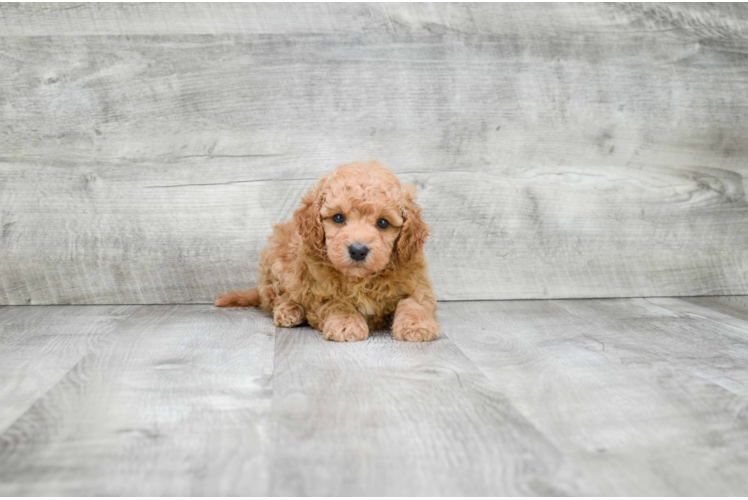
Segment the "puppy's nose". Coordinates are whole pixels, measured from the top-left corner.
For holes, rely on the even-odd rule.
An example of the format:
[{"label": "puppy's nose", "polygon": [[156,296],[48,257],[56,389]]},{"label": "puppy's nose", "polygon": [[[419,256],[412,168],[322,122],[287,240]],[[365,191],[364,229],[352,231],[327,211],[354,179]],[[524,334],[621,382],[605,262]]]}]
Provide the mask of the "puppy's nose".
[{"label": "puppy's nose", "polygon": [[348,248],[349,254],[352,260],[357,261],[363,261],[367,256],[369,252],[368,247],[362,244],[358,243],[352,243]]}]

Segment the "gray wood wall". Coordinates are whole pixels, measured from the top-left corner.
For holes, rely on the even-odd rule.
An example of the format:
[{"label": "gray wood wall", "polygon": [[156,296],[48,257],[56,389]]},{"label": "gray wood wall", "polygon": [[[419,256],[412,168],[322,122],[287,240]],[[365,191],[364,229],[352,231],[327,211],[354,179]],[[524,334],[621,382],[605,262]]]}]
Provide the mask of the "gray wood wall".
[{"label": "gray wood wall", "polygon": [[427,247],[439,299],[487,299],[748,294],[748,271],[748,4],[1,4],[0,15],[0,304],[207,302],[224,290],[253,286],[256,260],[273,223],[288,218],[314,180],[340,163],[376,157],[417,187],[433,236]]}]

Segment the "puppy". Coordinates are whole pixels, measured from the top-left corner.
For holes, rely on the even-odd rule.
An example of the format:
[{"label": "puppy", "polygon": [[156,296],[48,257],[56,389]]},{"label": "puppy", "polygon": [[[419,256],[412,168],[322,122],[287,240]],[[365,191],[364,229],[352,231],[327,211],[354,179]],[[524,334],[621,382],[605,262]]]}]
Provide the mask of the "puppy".
[{"label": "puppy", "polygon": [[295,211],[291,220],[275,225],[268,245],[261,254],[257,288],[220,295],[215,302],[215,306],[260,306],[273,313],[275,326],[293,327],[306,322],[323,333],[324,339],[349,342],[367,339],[370,329],[391,328],[395,339],[414,342],[429,341],[436,338],[440,330],[435,314],[437,306],[428,272],[423,247],[429,229],[421,219],[421,208],[414,202],[415,188],[411,185],[402,185],[392,172],[374,160],[364,164],[356,162],[341,166],[323,178],[302,198],[302,207]]}]

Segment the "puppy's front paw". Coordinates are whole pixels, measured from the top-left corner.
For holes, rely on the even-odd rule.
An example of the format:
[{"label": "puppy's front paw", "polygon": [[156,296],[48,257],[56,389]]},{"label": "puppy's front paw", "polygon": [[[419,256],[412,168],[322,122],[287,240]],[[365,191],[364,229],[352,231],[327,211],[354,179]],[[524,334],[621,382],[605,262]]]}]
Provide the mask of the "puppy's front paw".
[{"label": "puppy's front paw", "polygon": [[411,311],[401,314],[397,314],[394,319],[392,329],[394,338],[399,341],[420,342],[435,340],[440,332],[439,326],[436,320],[424,311]]},{"label": "puppy's front paw", "polygon": [[323,329],[323,336],[325,340],[333,340],[339,342],[351,342],[364,340],[368,338],[369,331],[366,322],[361,316],[351,315],[345,316],[332,316],[325,321]]},{"label": "puppy's front paw", "polygon": [[288,301],[278,305],[273,309],[274,321],[275,326],[288,328],[297,326],[305,321],[305,311],[303,307],[296,302]]}]

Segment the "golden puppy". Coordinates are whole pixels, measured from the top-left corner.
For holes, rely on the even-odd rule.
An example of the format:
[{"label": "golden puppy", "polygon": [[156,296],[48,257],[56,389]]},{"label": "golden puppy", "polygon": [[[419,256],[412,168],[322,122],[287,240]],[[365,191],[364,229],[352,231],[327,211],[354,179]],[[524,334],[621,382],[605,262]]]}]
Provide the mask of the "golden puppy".
[{"label": "golden puppy", "polygon": [[437,306],[428,273],[423,247],[429,228],[420,218],[421,208],[414,202],[415,188],[410,185],[402,185],[393,173],[375,161],[364,164],[357,162],[343,165],[322,179],[302,200],[303,206],[295,211],[293,219],[277,225],[261,255],[257,288],[220,295],[215,302],[215,306],[260,306],[273,313],[275,325],[283,327],[297,326],[305,321],[322,332],[325,340],[354,341],[367,339],[370,328],[392,328],[395,339],[416,342],[434,340],[440,331],[435,314]]}]

